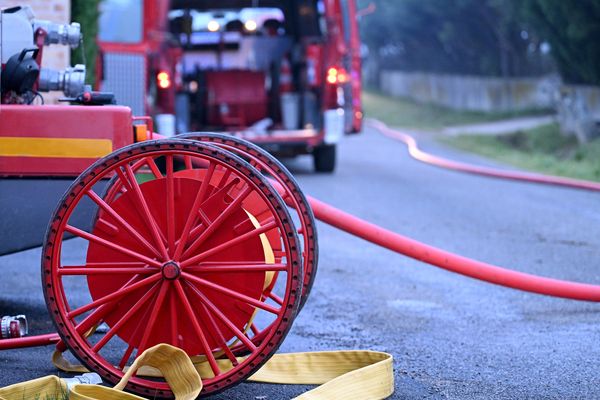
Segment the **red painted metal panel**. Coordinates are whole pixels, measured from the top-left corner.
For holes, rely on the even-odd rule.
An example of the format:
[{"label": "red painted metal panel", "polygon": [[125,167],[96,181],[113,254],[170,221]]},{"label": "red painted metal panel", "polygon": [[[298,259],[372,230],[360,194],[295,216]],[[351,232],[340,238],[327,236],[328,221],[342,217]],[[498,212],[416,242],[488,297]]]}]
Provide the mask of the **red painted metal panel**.
[{"label": "red painted metal panel", "polygon": [[352,94],[352,132],[357,133],[362,130],[363,117],[362,102],[361,96],[362,92],[362,67],[359,30],[358,25],[356,4],[355,0],[350,0],[347,2],[348,12],[348,25],[350,41],[349,45],[350,49],[351,65],[350,69]]},{"label": "red painted metal panel", "polygon": [[228,71],[211,71],[206,73],[207,91],[208,119],[209,124],[219,126],[246,127],[262,119],[267,117],[267,105],[268,101],[265,86],[265,76],[263,72],[240,70],[232,70]]},{"label": "red painted metal panel", "polygon": [[[2,105],[0,112],[0,176],[76,176],[100,157],[101,153],[118,149],[134,142],[131,111],[128,107],[114,106],[36,106]],[[45,149],[46,142],[48,146],[59,147],[66,144],[64,149]],[[73,142],[82,148],[70,147]],[[32,152],[26,149],[32,143]]]}]

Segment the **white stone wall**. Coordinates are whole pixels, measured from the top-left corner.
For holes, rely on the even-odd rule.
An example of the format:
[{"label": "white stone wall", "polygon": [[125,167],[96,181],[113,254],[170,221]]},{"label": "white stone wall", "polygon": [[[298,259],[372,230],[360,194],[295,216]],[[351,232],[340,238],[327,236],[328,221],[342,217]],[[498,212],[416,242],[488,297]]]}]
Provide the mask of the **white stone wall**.
[{"label": "white stone wall", "polygon": [[504,78],[452,75],[395,71],[382,71],[380,79],[382,90],[388,94],[399,97],[407,97],[422,103],[431,103],[459,110],[486,111],[514,111],[532,109],[549,108],[553,107],[553,96],[560,82],[556,77],[533,78]]},{"label": "white stone wall", "polygon": [[502,78],[454,75],[385,70],[380,73],[380,89],[391,96],[408,98],[418,102],[438,105],[458,110],[464,110],[488,112],[523,111],[538,109],[554,109],[557,113],[559,123],[564,134],[576,136],[581,143],[600,137],[600,87],[577,85],[563,85],[559,77],[555,76],[532,78]]}]

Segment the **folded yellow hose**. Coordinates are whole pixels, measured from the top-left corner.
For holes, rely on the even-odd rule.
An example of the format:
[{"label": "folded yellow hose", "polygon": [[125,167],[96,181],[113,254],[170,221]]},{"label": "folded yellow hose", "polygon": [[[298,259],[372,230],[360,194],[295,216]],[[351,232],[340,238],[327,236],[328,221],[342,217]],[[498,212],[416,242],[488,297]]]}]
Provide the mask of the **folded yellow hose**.
[{"label": "folded yellow hose", "polygon": [[[297,397],[303,400],[354,399],[358,400],[383,399],[391,395],[394,391],[393,362],[392,356],[386,353],[370,351],[331,351],[299,353],[276,354],[257,372],[248,381],[288,384],[319,384],[322,385]],[[201,393],[202,383],[199,371],[205,370],[205,361],[193,362],[185,352],[168,344],[159,344],[143,352],[127,370],[120,382],[113,388],[95,385],[77,384],[69,389],[65,381],[55,376],[50,376],[5,387],[0,389],[0,400],[22,400],[26,399],[49,400],[137,400],[144,398],[121,391],[136,370],[140,376],[145,369],[153,376],[163,376],[171,388],[177,400],[193,400]],[[88,372],[83,366],[70,364],[60,353],[54,353],[53,360],[58,367],[69,372]]]},{"label": "folded yellow hose", "polygon": [[390,354],[371,351],[355,350],[351,351],[334,351],[276,354],[258,371],[247,380],[256,382],[290,384],[320,384],[320,386],[297,397],[295,399],[310,400],[343,399],[351,400],[382,399],[390,396],[394,390],[393,359]]},{"label": "folded yellow hose", "polygon": [[68,392],[66,383],[61,379],[56,376],[48,376],[36,379],[21,383],[16,384],[2,388],[0,388],[0,400],[6,400],[45,399],[53,399],[60,400],[65,399]]}]

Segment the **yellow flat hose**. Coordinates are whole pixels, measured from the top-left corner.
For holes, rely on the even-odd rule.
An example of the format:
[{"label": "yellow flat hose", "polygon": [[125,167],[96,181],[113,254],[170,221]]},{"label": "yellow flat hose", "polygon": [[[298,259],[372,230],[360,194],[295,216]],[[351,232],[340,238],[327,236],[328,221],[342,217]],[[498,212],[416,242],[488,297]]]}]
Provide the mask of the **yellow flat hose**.
[{"label": "yellow flat hose", "polygon": [[47,376],[44,377],[0,388],[0,400],[48,399],[63,399],[67,393],[67,386],[65,382],[56,376]]},{"label": "yellow flat hose", "polygon": [[[287,384],[320,384],[322,385],[295,398],[304,400],[326,400],[330,399],[367,400],[385,399],[394,392],[393,357],[386,353],[370,351],[330,351],[300,353],[276,354],[256,373],[248,380],[257,382]],[[160,344],[146,350],[137,358],[118,384],[113,388],[95,385],[77,384],[68,390],[65,381],[55,376],[50,376],[5,387],[0,389],[0,400],[46,399],[67,400],[131,400],[144,398],[121,391],[135,371],[141,372],[144,368],[159,371],[171,388],[177,400],[193,400],[201,393],[202,385],[199,370],[204,369],[204,365],[194,364],[184,351],[167,344]]]},{"label": "yellow flat hose", "polygon": [[390,354],[380,352],[355,350],[348,351],[308,352],[298,353],[276,354],[256,373],[247,380],[251,381],[269,383],[292,384],[320,384],[320,386],[297,397],[295,399],[310,400],[343,399],[353,400],[382,399],[389,397],[394,392],[393,358]]},{"label": "yellow flat hose", "polygon": [[148,366],[160,370],[165,379],[171,388],[176,399],[187,400],[193,400],[199,395],[202,389],[202,381],[191,360],[184,351],[170,345],[161,344],[153,347],[145,351],[136,359],[117,385],[113,388],[116,390],[123,390],[128,381],[139,368],[143,366]]}]

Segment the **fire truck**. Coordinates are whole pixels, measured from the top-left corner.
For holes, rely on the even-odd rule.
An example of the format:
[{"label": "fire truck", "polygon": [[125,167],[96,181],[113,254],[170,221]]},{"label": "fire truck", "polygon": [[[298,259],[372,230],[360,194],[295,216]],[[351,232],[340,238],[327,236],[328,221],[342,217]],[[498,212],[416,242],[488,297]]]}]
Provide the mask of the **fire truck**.
[{"label": "fire truck", "polygon": [[222,131],[253,141],[271,152],[286,157],[312,153],[316,172],[331,172],[335,169],[336,145],[344,135],[360,132],[362,123],[360,43],[356,18],[356,0],[105,0],[101,3],[98,41],[100,52],[97,71],[97,89],[114,93],[118,103],[129,106],[135,115],[152,115],[159,133],[167,136],[190,131]]}]

